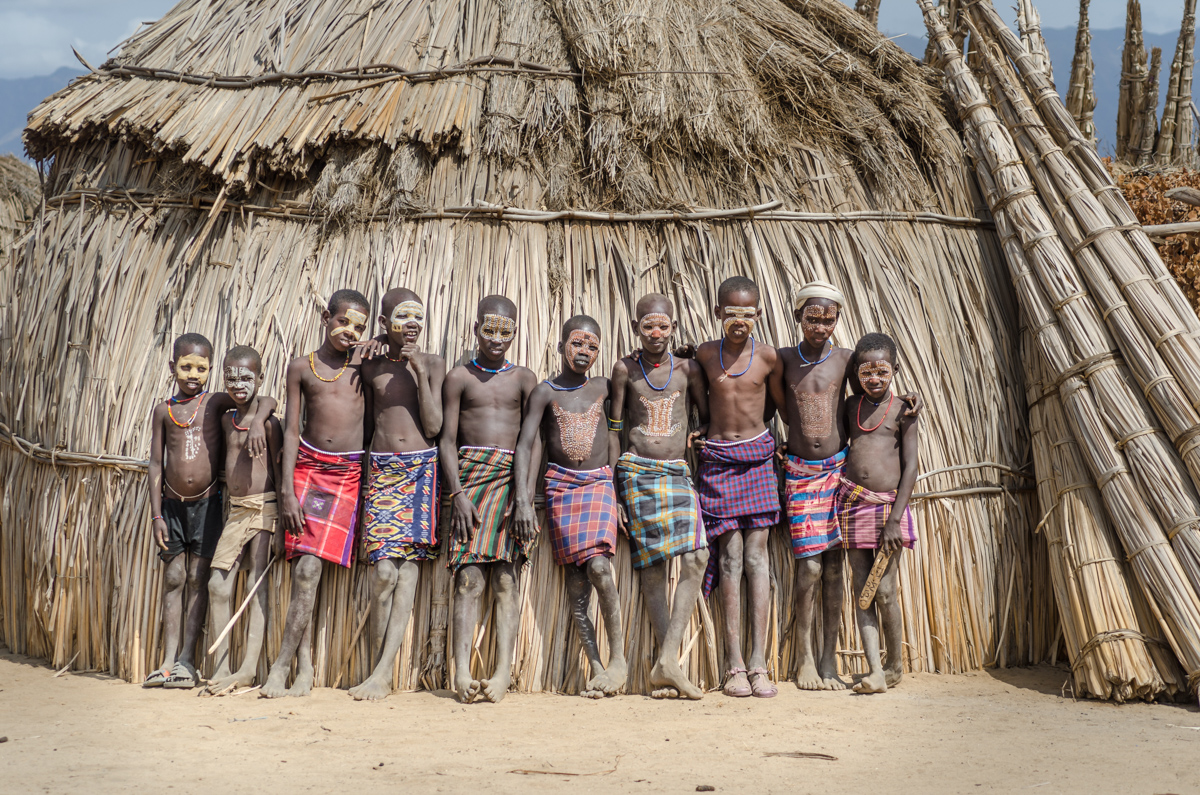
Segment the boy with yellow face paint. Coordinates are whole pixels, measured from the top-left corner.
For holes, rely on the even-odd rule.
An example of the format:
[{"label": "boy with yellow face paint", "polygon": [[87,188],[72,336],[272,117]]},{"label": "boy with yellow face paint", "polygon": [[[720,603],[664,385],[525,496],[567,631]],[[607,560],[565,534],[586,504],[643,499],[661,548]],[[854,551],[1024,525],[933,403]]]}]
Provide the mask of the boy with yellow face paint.
[{"label": "boy with yellow face paint", "polygon": [[[209,566],[222,531],[223,498],[218,481],[224,447],[221,418],[235,403],[226,392],[209,394],[207,387],[212,369],[212,344],[202,335],[190,333],[175,339],[169,368],[175,380],[176,394],[153,409],[149,481],[153,537],[165,566],[163,595],[164,663],[144,680],[144,687],[192,688],[200,683],[195,664],[195,647],[206,613]],[[267,397],[260,402],[254,416],[245,417],[248,429],[247,450],[251,456],[262,456],[266,450],[265,420],[272,414],[277,402]],[[186,611],[183,599],[187,585]]]},{"label": "boy with yellow face paint", "polygon": [[[351,562],[354,534],[358,519],[364,445],[367,434],[364,420],[365,402],[360,357],[353,349],[366,333],[369,301],[356,290],[344,289],[334,292],[320,318],[326,335],[320,348],[290,362],[286,374],[287,397],[279,497],[280,524],[286,532],[285,543],[287,558],[293,561],[292,592],[280,651],[260,692],[261,697],[306,696],[312,689],[311,620],[324,560],[349,568]],[[293,658],[299,655],[295,681],[290,689],[285,686]],[[299,420],[303,413],[305,420],[303,431]]]}]

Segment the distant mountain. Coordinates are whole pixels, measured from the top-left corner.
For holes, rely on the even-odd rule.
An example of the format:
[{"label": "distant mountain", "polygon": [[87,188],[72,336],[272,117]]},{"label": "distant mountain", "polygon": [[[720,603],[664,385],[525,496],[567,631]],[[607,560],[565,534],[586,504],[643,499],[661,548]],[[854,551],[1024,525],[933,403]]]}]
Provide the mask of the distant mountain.
[{"label": "distant mountain", "polygon": [[50,75],[16,79],[0,79],[0,154],[12,153],[24,158],[21,133],[26,124],[28,113],[45,98],[65,87],[70,80],[81,75],[82,71],[74,68],[62,67]]}]

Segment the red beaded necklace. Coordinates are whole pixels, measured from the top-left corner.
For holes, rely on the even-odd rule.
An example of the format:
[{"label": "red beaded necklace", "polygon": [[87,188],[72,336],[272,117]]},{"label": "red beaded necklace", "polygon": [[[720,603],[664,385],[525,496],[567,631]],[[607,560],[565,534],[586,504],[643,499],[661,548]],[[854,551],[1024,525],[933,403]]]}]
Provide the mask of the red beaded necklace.
[{"label": "red beaded necklace", "polygon": [[[861,423],[861,411],[862,403],[867,401],[866,395],[860,396],[860,400],[856,414],[856,423],[860,431],[868,433],[877,430],[883,423],[887,417],[894,400],[895,395],[891,392],[887,407],[883,416],[877,425],[871,428],[864,427]],[[876,407],[880,404],[876,403],[874,404]]]},{"label": "red beaded necklace", "polygon": [[[195,422],[201,411],[203,400],[208,391],[204,391],[197,395],[181,400],[172,396],[167,403],[167,408],[169,417],[176,426],[183,429],[190,428]],[[200,400],[192,417],[186,424],[181,422],[174,417],[172,410],[172,405],[186,403],[197,398]]]},{"label": "red beaded necklace", "polygon": [[234,428],[240,431],[249,431],[249,427],[244,427],[240,426],[237,422],[237,412],[238,411],[234,410],[231,417],[231,423]]}]

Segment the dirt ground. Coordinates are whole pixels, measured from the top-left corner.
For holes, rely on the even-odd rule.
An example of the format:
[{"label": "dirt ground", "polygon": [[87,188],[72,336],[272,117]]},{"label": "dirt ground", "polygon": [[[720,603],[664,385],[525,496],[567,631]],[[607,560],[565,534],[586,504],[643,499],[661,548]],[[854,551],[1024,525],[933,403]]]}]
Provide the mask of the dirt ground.
[{"label": "dirt ground", "polygon": [[[69,673],[57,678],[44,662],[11,654],[0,654],[0,792],[194,792],[309,791],[526,792],[535,791],[694,792],[703,784],[722,792],[1021,792],[1188,793],[1200,791],[1200,711],[1194,706],[1077,702],[1060,694],[1067,671],[1049,666],[952,676],[914,675],[884,696],[858,696],[845,693],[802,693],[786,682],[774,700],[736,699],[712,693],[700,702],[662,702],[639,696],[622,696],[596,702],[577,697],[511,694],[500,704],[459,705],[446,692],[399,693],[380,703],[355,703],[344,690],[320,689],[307,699],[262,700],[256,694],[203,699],[188,691],[148,691],[104,675]],[[836,760],[795,756],[795,752],[828,754]]]}]

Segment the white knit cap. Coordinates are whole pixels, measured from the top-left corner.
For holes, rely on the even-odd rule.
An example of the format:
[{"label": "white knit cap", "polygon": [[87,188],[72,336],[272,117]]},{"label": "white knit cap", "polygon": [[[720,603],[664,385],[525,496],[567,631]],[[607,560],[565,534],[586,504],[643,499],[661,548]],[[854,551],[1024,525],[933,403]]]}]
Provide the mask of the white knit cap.
[{"label": "white knit cap", "polygon": [[802,308],[806,301],[813,298],[827,299],[834,302],[841,308],[845,302],[843,294],[833,285],[827,282],[819,280],[815,280],[806,284],[795,292],[793,296],[793,304],[796,309]]}]

